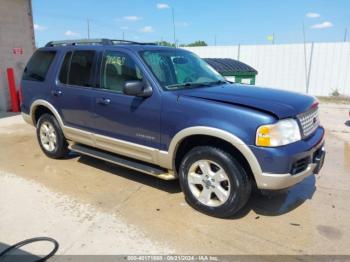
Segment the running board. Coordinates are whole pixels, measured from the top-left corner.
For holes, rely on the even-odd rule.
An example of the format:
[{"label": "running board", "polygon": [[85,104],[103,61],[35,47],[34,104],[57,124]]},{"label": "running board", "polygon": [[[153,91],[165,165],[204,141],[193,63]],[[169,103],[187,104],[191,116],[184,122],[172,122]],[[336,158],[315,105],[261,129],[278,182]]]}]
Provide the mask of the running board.
[{"label": "running board", "polygon": [[175,175],[160,167],[150,164],[145,163],[140,161],[128,158],[115,154],[106,151],[91,147],[80,144],[73,144],[68,147],[73,151],[85,155],[93,157],[102,160],[121,166],[131,169],[165,180],[171,180],[176,179]]}]

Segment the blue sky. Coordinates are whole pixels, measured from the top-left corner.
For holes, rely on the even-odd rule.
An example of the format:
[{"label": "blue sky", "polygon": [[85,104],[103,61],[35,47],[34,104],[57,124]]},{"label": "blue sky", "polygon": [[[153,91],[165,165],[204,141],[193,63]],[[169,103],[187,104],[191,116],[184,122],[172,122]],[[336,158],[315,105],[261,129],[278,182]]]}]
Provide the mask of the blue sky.
[{"label": "blue sky", "polygon": [[276,43],[295,43],[303,41],[302,32],[302,24],[305,24],[307,41],[325,42],[334,41],[343,41],[345,30],[349,26],[348,39],[350,39],[350,0],[342,0],[233,0],[163,0],[53,0],[32,0],[34,17],[35,31],[37,45],[41,46],[51,40],[87,38],[87,19],[90,19],[90,30],[92,38],[106,38],[121,39],[124,31],[125,39],[137,41],[155,41],[162,40],[173,41],[173,26],[171,12],[171,6],[175,11],[176,38],[179,43],[188,43],[198,40],[204,40],[210,45],[214,45],[216,37],[216,45],[249,44],[268,44],[267,36],[274,34]]}]

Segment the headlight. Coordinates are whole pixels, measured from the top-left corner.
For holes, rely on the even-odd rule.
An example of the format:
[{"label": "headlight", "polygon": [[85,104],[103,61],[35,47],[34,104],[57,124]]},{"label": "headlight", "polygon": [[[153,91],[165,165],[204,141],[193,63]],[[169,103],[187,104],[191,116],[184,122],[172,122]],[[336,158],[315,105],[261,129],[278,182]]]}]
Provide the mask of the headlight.
[{"label": "headlight", "polygon": [[293,119],[286,119],[280,121],[275,124],[267,125],[260,126],[257,131],[256,138],[256,145],[264,147],[275,147],[285,145],[301,140],[301,136],[299,127],[297,122]]}]

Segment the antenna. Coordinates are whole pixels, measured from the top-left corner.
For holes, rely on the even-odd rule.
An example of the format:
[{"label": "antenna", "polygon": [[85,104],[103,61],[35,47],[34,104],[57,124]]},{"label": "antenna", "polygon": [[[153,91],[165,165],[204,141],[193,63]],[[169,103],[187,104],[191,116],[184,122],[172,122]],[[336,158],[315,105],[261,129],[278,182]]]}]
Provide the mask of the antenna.
[{"label": "antenna", "polygon": [[87,38],[90,39],[90,21],[91,20],[87,19]]}]

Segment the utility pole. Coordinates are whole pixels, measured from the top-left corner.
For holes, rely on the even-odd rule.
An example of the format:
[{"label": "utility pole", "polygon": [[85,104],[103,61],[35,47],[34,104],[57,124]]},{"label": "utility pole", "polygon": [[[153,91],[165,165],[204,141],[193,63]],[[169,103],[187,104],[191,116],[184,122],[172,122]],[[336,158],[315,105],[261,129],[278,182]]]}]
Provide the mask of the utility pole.
[{"label": "utility pole", "polygon": [[173,37],[174,45],[176,48],[176,31],[175,20],[174,9],[175,8],[171,7],[172,13],[173,29]]},{"label": "utility pole", "polygon": [[346,28],[344,34],[344,42],[347,42],[347,38],[348,28]]},{"label": "utility pole", "polygon": [[306,38],[305,25],[303,21],[302,26],[303,37],[304,49],[304,59],[305,75],[305,84],[306,92],[308,92],[308,78],[309,80],[308,74],[307,57]]},{"label": "utility pole", "polygon": [[91,20],[87,19],[87,36],[89,40],[90,38],[90,21]]},{"label": "utility pole", "polygon": [[125,32],[123,30],[122,35],[122,40],[125,40]]},{"label": "utility pole", "polygon": [[218,45],[217,44],[217,37],[218,36],[214,35],[214,46]]}]

